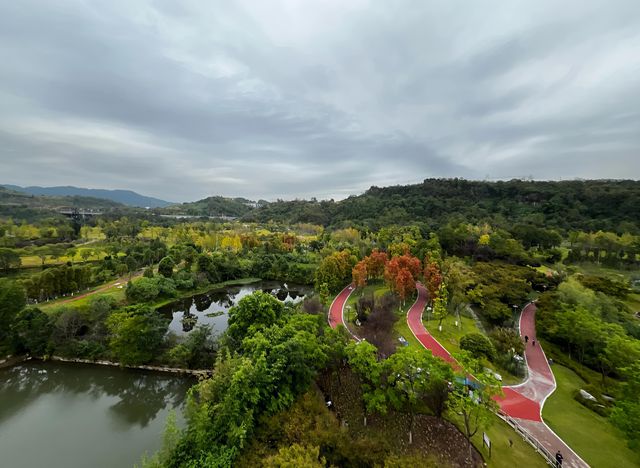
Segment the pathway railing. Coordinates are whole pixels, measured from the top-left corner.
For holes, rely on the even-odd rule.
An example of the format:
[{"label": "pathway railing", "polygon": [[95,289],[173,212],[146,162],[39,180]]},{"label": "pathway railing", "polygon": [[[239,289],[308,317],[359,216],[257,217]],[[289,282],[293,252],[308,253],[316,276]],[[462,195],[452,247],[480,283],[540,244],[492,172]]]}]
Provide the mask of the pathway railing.
[{"label": "pathway railing", "polygon": [[501,410],[497,410],[497,415],[514,429],[526,441],[539,453],[540,453],[548,464],[555,467],[556,463],[555,456],[547,449],[527,430],[519,424],[516,421]]}]

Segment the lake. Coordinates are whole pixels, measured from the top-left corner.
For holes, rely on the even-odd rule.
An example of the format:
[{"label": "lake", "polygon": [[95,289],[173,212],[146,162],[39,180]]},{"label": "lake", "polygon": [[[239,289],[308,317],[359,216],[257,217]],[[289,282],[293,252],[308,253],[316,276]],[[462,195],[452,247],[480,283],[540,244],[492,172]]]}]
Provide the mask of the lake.
[{"label": "lake", "polygon": [[270,293],[283,302],[297,303],[312,291],[312,287],[295,285],[272,281],[261,281],[255,283],[239,286],[232,286],[214,290],[176,301],[170,304],[160,307],[158,310],[171,320],[168,330],[178,335],[186,335],[198,325],[209,325],[213,327],[213,332],[216,336],[226,330],[228,321],[228,310],[242,298],[258,290]]},{"label": "lake", "polygon": [[15,468],[86,468],[129,467],[138,462],[145,451],[150,454],[160,448],[167,415],[174,408],[180,421],[187,389],[195,383],[195,379],[165,374],[129,370],[103,366],[31,361],[20,365],[0,370],[0,466]]}]

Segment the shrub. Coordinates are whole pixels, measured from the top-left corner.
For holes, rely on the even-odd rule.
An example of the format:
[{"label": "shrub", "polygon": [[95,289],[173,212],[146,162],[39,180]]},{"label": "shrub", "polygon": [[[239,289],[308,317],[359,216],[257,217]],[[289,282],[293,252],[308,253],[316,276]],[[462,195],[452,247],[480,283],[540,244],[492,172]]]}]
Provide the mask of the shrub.
[{"label": "shrub", "polygon": [[495,355],[495,348],[489,339],[485,336],[479,333],[471,333],[463,336],[460,340],[460,348],[468,351],[476,357],[479,355],[483,355],[492,360]]},{"label": "shrub", "polygon": [[155,299],[159,294],[159,290],[157,282],[155,278],[148,278],[144,277],[134,281],[127,282],[126,294],[127,300],[145,302]]},{"label": "shrub", "polygon": [[173,270],[175,263],[172,257],[167,256],[162,259],[159,264],[158,269],[159,274],[160,274],[166,278],[171,278],[173,274]]},{"label": "shrub", "polygon": [[365,322],[372,311],[374,307],[375,303],[373,294],[367,294],[360,297],[357,302],[356,305],[357,319],[361,322]]}]

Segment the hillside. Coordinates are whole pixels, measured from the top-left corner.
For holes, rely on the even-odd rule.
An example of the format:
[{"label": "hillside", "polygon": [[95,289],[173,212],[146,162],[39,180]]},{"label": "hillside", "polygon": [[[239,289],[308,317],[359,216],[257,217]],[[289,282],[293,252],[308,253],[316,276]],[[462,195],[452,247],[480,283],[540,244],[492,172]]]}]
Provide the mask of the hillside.
[{"label": "hillside", "polygon": [[354,223],[372,228],[398,223],[423,222],[432,227],[440,227],[454,212],[461,219],[471,223],[486,222],[503,225],[524,222],[562,229],[605,230],[613,225],[623,230],[636,231],[640,228],[640,181],[620,181],[600,180],[578,181],[525,181],[517,180],[493,182],[471,181],[460,179],[428,179],[420,184],[382,188],[372,187],[363,194],[337,202],[329,201],[280,201],[263,206],[246,215],[244,219],[255,221],[309,222],[333,226]]},{"label": "hillside", "polygon": [[211,216],[216,217],[220,216],[241,217],[246,214],[255,209],[256,204],[262,206],[262,202],[256,202],[242,198],[229,198],[218,196],[213,196],[197,201],[172,205],[162,209],[155,210],[156,213],[165,214],[200,216],[206,217]]},{"label": "hillside", "polygon": [[41,195],[59,197],[63,196],[96,198],[108,200],[124,205],[136,207],[149,207],[153,208],[169,206],[172,203],[159,199],[142,195],[130,190],[111,190],[82,188],[71,186],[41,187],[37,186],[23,187],[12,185],[3,185],[8,189],[33,195]]},{"label": "hillside", "polygon": [[104,212],[118,209],[125,208],[122,204],[109,200],[98,198],[71,196],[61,197],[31,195],[10,190],[4,187],[0,186],[0,217],[12,218],[16,220],[34,220],[43,217],[49,217],[57,214],[58,209],[69,208],[73,208],[97,210]]}]

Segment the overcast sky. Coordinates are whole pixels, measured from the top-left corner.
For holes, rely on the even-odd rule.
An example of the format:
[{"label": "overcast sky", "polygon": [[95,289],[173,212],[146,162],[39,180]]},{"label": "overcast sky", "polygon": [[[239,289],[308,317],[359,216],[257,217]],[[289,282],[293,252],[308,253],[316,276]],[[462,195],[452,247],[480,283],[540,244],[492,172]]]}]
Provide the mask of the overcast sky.
[{"label": "overcast sky", "polygon": [[91,1],[20,0],[0,2],[0,182],[27,185],[72,185],[96,188],[126,188],[173,201],[195,200],[213,194],[267,199],[303,197],[342,198],[375,185],[415,183],[429,177],[570,179],[574,178],[640,178],[640,0],[422,1],[301,0],[297,1],[151,1],[125,0]]}]

